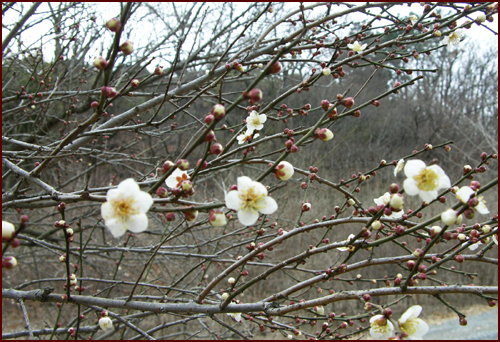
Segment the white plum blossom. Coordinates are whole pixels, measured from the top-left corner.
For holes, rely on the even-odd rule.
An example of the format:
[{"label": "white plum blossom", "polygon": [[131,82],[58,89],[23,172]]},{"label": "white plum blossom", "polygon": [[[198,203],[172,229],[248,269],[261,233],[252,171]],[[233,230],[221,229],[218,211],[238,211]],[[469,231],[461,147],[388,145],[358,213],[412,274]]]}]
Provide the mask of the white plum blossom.
[{"label": "white plum blossom", "polygon": [[254,132],[243,132],[243,133],[237,136],[238,144],[242,144],[247,141],[251,141],[259,136],[259,133],[254,134],[252,138],[252,133]]},{"label": "white plum blossom", "polygon": [[478,197],[478,204],[473,208],[476,210],[481,214],[485,215],[490,213],[490,212],[486,206],[486,203],[483,196],[479,196],[481,197]]},{"label": "white plum blossom", "polygon": [[481,241],[477,241],[479,242],[472,244],[468,246],[469,250],[474,251],[478,248],[479,248],[479,246],[483,244]]},{"label": "white plum blossom", "polygon": [[404,172],[407,178],[403,184],[405,192],[411,196],[419,195],[423,201],[430,202],[438,197],[438,190],[443,189],[450,188],[451,184],[449,177],[445,173],[442,168],[437,165],[426,166],[425,162],[416,159],[407,161],[404,167]]},{"label": "white plum blossom", "polygon": [[174,188],[179,188],[181,185],[182,181],[191,179],[190,178],[186,171],[183,171],[178,168],[176,168],[172,173],[166,180],[165,182],[168,187],[173,189]]},{"label": "white plum blossom", "polygon": [[225,197],[226,203],[226,207],[237,211],[240,223],[247,226],[253,225],[257,220],[259,216],[259,212],[263,214],[272,214],[277,210],[278,206],[275,200],[267,195],[268,193],[266,187],[260,183],[252,180],[249,177],[243,176],[237,178],[237,186],[238,190],[233,190],[228,192]]},{"label": "white plum blossom", "polygon": [[318,315],[324,315],[324,307],[322,306],[315,306],[314,309]]},{"label": "white plum blossom", "polygon": [[242,320],[241,313],[228,313],[227,315],[231,317],[236,321],[238,322],[242,322]]},{"label": "white plum blossom", "polygon": [[405,159],[400,159],[397,164],[394,170],[394,176],[396,177],[399,172],[403,170],[405,161],[403,160]]},{"label": "white plum blossom", "polygon": [[471,187],[467,186],[463,186],[456,192],[456,196],[462,203],[466,203],[468,202],[470,198],[475,192]]},{"label": "white plum blossom", "polygon": [[216,227],[223,226],[225,226],[227,223],[226,217],[222,211],[216,210],[213,210],[209,211],[209,224]]},{"label": "white plum blossom", "polygon": [[359,54],[360,53],[367,47],[367,44],[360,45],[358,41],[356,41],[352,44],[347,44],[348,48]]},{"label": "white plum blossom", "polygon": [[[374,199],[374,202],[378,205],[384,205],[384,206],[390,203],[392,198],[395,195],[391,195],[388,191],[384,195],[378,198]],[[388,216],[384,214],[384,217],[389,218],[396,219],[401,218],[404,214],[404,210],[400,210],[396,211],[397,210],[392,210],[392,214]]]},{"label": "white plum blossom", "polygon": [[267,115],[265,114],[258,114],[258,112],[254,111],[252,111],[249,115],[246,120],[247,124],[246,123],[247,129],[246,135],[251,134],[252,134],[254,130],[260,130],[263,128],[263,124],[267,119]]},{"label": "white plum blossom", "polygon": [[114,329],[112,321],[108,316],[104,316],[106,317],[101,317],[99,320],[99,325],[102,330],[112,330]]},{"label": "white plum blossom", "polygon": [[381,315],[374,315],[370,320],[370,334],[372,338],[377,339],[387,339],[393,335],[394,331],[394,326],[391,321],[386,318],[385,316]]},{"label": "white plum blossom", "polygon": [[[349,249],[349,247],[340,247],[336,248],[336,249],[342,252],[350,250]],[[349,242],[351,239],[355,237],[355,235],[354,234],[350,234],[346,241],[344,242]]]},{"label": "white plum blossom", "polygon": [[139,186],[133,179],[129,178],[121,182],[116,189],[110,189],[107,193],[106,198],[106,202],[101,205],[101,214],[105,221],[105,224],[115,238],[122,236],[128,230],[134,233],[139,233],[145,231],[148,226],[148,219],[146,214],[154,202],[151,195],[140,190]]},{"label": "white plum blossom", "polygon": [[398,321],[399,326],[402,332],[407,335],[406,338],[411,339],[419,340],[429,331],[429,327],[427,323],[421,319],[418,318],[422,310],[422,307],[418,305],[414,305],[407,310],[401,317]]},{"label": "white plum blossom", "polygon": [[464,35],[464,33],[463,29],[459,29],[446,36],[442,41],[442,43],[447,45],[448,46],[448,50],[452,50],[451,49],[453,45],[457,45],[460,43],[461,39]]}]

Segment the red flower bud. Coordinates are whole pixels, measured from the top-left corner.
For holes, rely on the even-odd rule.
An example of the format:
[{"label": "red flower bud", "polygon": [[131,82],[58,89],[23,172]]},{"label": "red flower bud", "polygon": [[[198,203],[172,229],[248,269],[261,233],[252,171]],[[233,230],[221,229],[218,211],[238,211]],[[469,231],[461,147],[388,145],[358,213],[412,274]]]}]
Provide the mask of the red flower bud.
[{"label": "red flower bud", "polygon": [[279,73],[282,69],[282,66],[280,62],[278,61],[276,61],[271,67],[268,72],[268,74],[275,74]]},{"label": "red flower bud", "polygon": [[120,51],[122,51],[125,56],[130,55],[133,51],[133,44],[131,41],[127,40],[119,46]]},{"label": "red flower bud", "polygon": [[94,61],[94,65],[97,69],[102,70],[104,70],[107,66],[108,62],[102,57],[98,56],[100,57],[96,57]]},{"label": "red flower bud", "polygon": [[353,107],[354,103],[354,99],[351,97],[347,97],[349,98],[342,99],[340,100],[340,104],[344,106],[349,109]]}]

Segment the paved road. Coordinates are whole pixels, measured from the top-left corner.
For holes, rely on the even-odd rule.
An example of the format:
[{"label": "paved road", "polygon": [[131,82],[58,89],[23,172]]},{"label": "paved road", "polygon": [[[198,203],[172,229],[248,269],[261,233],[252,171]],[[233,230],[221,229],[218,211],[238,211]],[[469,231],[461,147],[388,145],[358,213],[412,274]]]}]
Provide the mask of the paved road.
[{"label": "paved road", "polygon": [[498,340],[498,309],[478,314],[467,316],[467,326],[460,326],[457,318],[440,321],[441,324],[430,324],[430,331],[424,336],[424,340]]}]

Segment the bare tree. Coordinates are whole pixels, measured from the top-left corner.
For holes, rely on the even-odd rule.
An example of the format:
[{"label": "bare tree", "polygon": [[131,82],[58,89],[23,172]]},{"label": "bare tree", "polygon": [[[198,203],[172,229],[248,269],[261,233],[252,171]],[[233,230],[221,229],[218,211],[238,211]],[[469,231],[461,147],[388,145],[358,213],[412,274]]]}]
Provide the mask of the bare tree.
[{"label": "bare tree", "polygon": [[[496,3],[447,3],[423,4],[416,15],[400,16],[403,3],[319,4],[308,5],[277,3],[127,3],[99,8],[90,3],[3,3],[2,80],[3,317],[10,317],[5,326],[25,325],[3,333],[3,338],[68,338],[159,339],[271,337],[346,338],[369,332],[375,338],[423,336],[427,325],[417,318],[426,297],[456,312],[462,325],[467,324],[458,302],[468,293],[494,306],[497,299],[496,252],[498,215],[489,213],[495,206],[496,175],[485,168],[496,170],[497,102],[496,92],[497,66],[490,57],[478,63],[476,55],[458,50],[464,28],[492,21],[498,10]],[[481,274],[487,280],[480,285],[463,285]],[[10,299],[19,305],[21,315],[8,305]],[[405,309],[412,318],[396,320]],[[403,162],[406,179],[396,172]],[[458,152],[450,146],[459,138]]]}]

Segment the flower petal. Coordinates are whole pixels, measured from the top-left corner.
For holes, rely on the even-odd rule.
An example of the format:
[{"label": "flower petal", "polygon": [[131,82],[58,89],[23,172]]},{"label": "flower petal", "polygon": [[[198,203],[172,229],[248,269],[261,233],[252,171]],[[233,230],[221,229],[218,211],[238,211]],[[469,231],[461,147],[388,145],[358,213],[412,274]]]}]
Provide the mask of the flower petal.
[{"label": "flower petal", "polygon": [[261,206],[260,212],[263,214],[271,214],[275,212],[278,208],[277,202],[271,197],[267,196],[262,199],[262,200],[258,202],[258,205]]},{"label": "flower petal", "polygon": [[408,195],[413,196],[419,194],[420,190],[417,185],[416,181],[412,178],[408,178],[404,181],[403,186],[405,191]]},{"label": "flower petal", "polygon": [[104,219],[106,221],[110,219],[114,216],[114,209],[111,203],[110,202],[106,202],[101,205],[101,215]]},{"label": "flower petal", "polygon": [[399,321],[402,324],[406,323],[408,319],[409,320],[416,319],[420,314],[422,310],[422,307],[419,305],[414,305],[406,310],[406,311],[401,317]]},{"label": "flower petal", "polygon": [[406,177],[411,178],[419,174],[426,168],[426,163],[421,160],[415,159],[410,160],[406,161],[404,168],[404,172],[406,176]]},{"label": "flower petal", "polygon": [[117,189],[109,189],[106,195],[106,199],[108,202],[121,196],[122,192]]},{"label": "flower petal", "polygon": [[140,191],[139,185],[136,183],[134,179],[130,178],[128,178],[120,183],[117,188],[117,190],[121,192],[132,193],[136,193]]},{"label": "flower petal", "polygon": [[266,123],[267,118],[267,115],[265,114],[260,114],[259,116],[259,120],[262,125],[265,121]]},{"label": "flower petal", "polygon": [[429,331],[429,327],[427,323],[421,319],[417,318],[416,318],[415,322],[417,330],[415,333],[415,335],[420,337],[419,339],[423,339],[421,337],[427,333]]},{"label": "flower petal", "polygon": [[239,220],[242,225],[249,226],[254,224],[256,223],[259,216],[259,214],[251,210],[238,210],[238,214],[237,215]]},{"label": "flower petal", "polygon": [[245,176],[242,176],[237,178],[237,182],[238,192],[245,191],[247,191],[249,187],[250,187],[253,185],[253,181],[249,177]]},{"label": "flower petal", "polygon": [[134,194],[134,199],[138,208],[141,213],[146,213],[150,209],[154,202],[153,201],[152,197],[149,193],[141,191],[137,192],[139,193]]},{"label": "flower petal", "polygon": [[[267,196],[268,192],[267,193],[267,188],[261,183],[256,181],[252,181],[252,185],[251,185],[253,188],[255,193],[259,195],[265,194],[263,195]],[[238,188],[239,190],[239,187]]]},{"label": "flower petal", "polygon": [[438,191],[436,190],[433,190],[429,191],[420,191],[419,194],[420,197],[423,201],[430,202],[437,198],[438,196]]},{"label": "flower petal", "polygon": [[146,214],[143,213],[135,215],[131,215],[128,220],[128,221],[125,222],[125,227],[130,231],[134,233],[138,233],[142,232],[146,230],[148,226],[148,219]]},{"label": "flower petal", "polygon": [[104,222],[106,226],[109,229],[114,238],[117,238],[123,236],[127,230],[123,223],[118,220],[114,218],[112,218]]},{"label": "flower petal", "polygon": [[475,191],[471,188],[468,186],[462,186],[456,193],[456,197],[463,203],[467,203],[470,198],[471,195],[474,194]]},{"label": "flower petal", "polygon": [[228,192],[225,197],[226,205],[227,209],[239,210],[243,204],[241,199],[239,197],[238,191],[234,190]]}]

